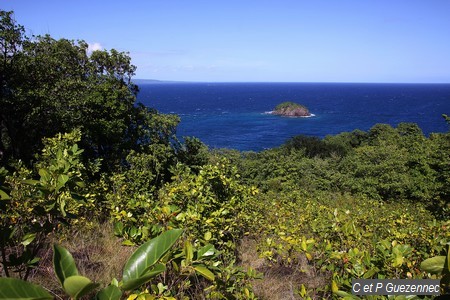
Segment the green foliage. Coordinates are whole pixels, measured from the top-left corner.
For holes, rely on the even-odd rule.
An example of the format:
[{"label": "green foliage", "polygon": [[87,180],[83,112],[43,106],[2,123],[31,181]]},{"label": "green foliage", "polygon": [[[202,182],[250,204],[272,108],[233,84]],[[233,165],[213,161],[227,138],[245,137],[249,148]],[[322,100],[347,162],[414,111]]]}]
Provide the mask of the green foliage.
[{"label": "green foliage", "polygon": [[156,144],[168,145],[173,141],[175,129],[180,119],[176,116],[159,114],[154,110],[135,104],[138,89],[131,80],[136,68],[131,63],[131,59],[127,53],[105,50],[88,53],[88,44],[83,41],[76,42],[65,39],[56,40],[48,35],[29,38],[25,37],[23,27],[17,24],[12,17],[12,13],[1,11],[1,60],[0,64],[2,68],[0,103],[0,150],[5,161],[11,158],[22,159],[28,164],[41,147],[42,138],[53,136],[60,132],[69,132],[80,127],[83,133],[80,145],[85,151],[83,155],[87,158],[103,158],[103,168],[111,170],[121,163],[123,158],[131,150],[142,151],[147,145]]},{"label": "green foliage", "polygon": [[[111,215],[115,223],[115,234],[126,238],[125,244],[143,243],[148,237],[155,236],[171,228],[185,228],[183,247],[171,257],[169,266],[165,273],[164,280],[160,279],[162,286],[155,286],[149,294],[155,293],[167,296],[176,296],[182,298],[190,294],[200,293],[207,288],[207,295],[225,295],[239,299],[240,293],[251,293],[250,280],[257,275],[234,267],[236,243],[242,236],[249,220],[246,206],[250,196],[256,193],[256,189],[250,189],[239,183],[239,176],[235,167],[231,166],[227,160],[223,159],[213,165],[203,165],[195,172],[188,167],[179,163],[172,170],[172,182],[165,184],[156,194],[152,187],[141,182],[149,177],[138,175],[133,177],[118,175],[114,178],[115,187],[108,197]],[[125,180],[130,177],[134,180]],[[133,170],[133,165],[129,171]]]},{"label": "green foliage", "polygon": [[[255,299],[250,282],[260,276],[255,270],[237,267],[237,246],[245,234],[259,240],[258,252],[265,260],[264,269],[278,266],[294,268],[326,278],[328,285],[311,288],[305,281],[292,287],[300,297],[331,297],[331,293],[349,299],[351,278],[421,278],[442,276],[443,289],[448,288],[450,275],[448,250],[450,201],[450,134],[432,134],[426,138],[416,124],[400,123],[396,128],[379,123],[366,132],[358,130],[324,138],[296,136],[280,147],[260,152],[241,153],[233,150],[219,150],[212,153],[198,138],[186,138],[183,145],[175,138],[175,129],[179,121],[178,116],[164,115],[135,102],[138,90],[131,80],[135,69],[128,54],[113,50],[88,53],[85,41],[56,40],[49,36],[26,37],[24,28],[16,23],[11,12],[0,11],[0,200],[0,263],[4,278],[0,278],[0,299],[50,299],[50,295],[41,287],[9,277],[28,279],[31,269],[38,265],[40,252],[48,242],[48,236],[60,233],[63,225],[81,226],[101,219],[113,221],[115,233],[125,245],[140,245],[125,265],[121,282],[115,279],[96,294],[96,299],[118,299],[125,296],[129,299]],[[65,249],[55,244],[53,260],[55,272],[62,288],[73,299],[93,295],[99,285],[79,274],[72,255]],[[290,102],[278,105],[277,110],[303,106]]]},{"label": "green foliage", "polygon": [[355,131],[351,133],[344,133],[321,140],[313,137],[298,136],[289,140],[281,147],[255,153],[244,153],[241,157],[233,156],[234,163],[238,166],[244,182],[260,187],[263,191],[272,190],[303,190],[313,194],[318,191],[339,192],[349,192],[355,195],[363,195],[375,199],[398,201],[409,199],[423,202],[443,219],[448,212],[450,173],[447,154],[450,149],[449,134],[433,134],[427,139],[415,124],[401,123],[395,128],[382,124],[375,125],[369,132]]},{"label": "green foliage", "polygon": [[[227,262],[223,261],[222,252],[217,250],[212,244],[207,244],[202,247],[203,243],[198,241],[192,242],[186,239],[182,247],[176,252],[171,260],[171,267],[164,278],[165,296],[172,296],[178,299],[184,299],[200,297],[208,299],[250,299],[253,295],[250,281],[258,277],[258,274],[251,269],[244,271],[243,269],[236,267],[234,261]],[[156,288],[152,285],[153,293],[157,292]],[[162,288],[158,286],[158,291]]]},{"label": "green foliage", "polygon": [[65,279],[63,286],[64,290],[71,298],[72,299],[76,300],[94,291],[98,286],[98,284],[92,282],[90,279],[83,276],[78,275],[74,275],[69,277]]},{"label": "green foliage", "polygon": [[[326,195],[313,197],[291,192],[274,194],[270,193],[262,195],[256,203],[264,213],[265,218],[261,218],[252,231],[260,240],[259,252],[269,265],[298,266],[302,257],[320,274],[327,277],[330,283],[333,281],[340,291],[350,291],[352,278],[426,278],[425,274],[419,270],[420,263],[426,258],[441,253],[449,236],[447,229],[450,223],[446,221],[438,222],[429,215],[422,204],[403,204],[387,203],[348,196],[331,199],[327,199]],[[325,297],[331,290],[330,284],[319,293]]]},{"label": "green foliage", "polygon": [[[137,288],[154,278],[159,274],[165,271],[165,264],[159,263],[164,254],[168,252],[179,238],[182,232],[179,228],[166,232],[144,244],[135,251],[129,259],[124,267],[123,280],[119,285],[123,290],[132,290]],[[72,256],[65,248],[56,245],[53,247],[54,251],[53,261],[55,272],[65,292],[73,299],[78,299],[93,292],[97,288],[99,284],[94,283],[88,278],[78,275],[78,271]],[[8,278],[0,278],[0,299],[54,299],[44,289],[21,280]],[[96,297],[98,299],[120,299],[122,292],[116,285],[112,284],[111,285],[99,291]]]},{"label": "green foliage", "polygon": [[203,166],[197,175],[190,173],[189,169],[179,165],[173,170],[174,176],[174,181],[163,188],[160,192],[160,200],[167,206],[176,206],[171,212],[180,211],[170,221],[186,229],[186,233],[194,239],[200,239],[214,244],[218,249],[230,251],[235,248],[235,241],[241,237],[249,220],[246,214],[246,204],[249,197],[257,192],[255,188],[249,188],[240,184],[238,170],[225,159],[215,164]]},{"label": "green foliage", "polygon": [[188,166],[194,171],[198,171],[201,167],[207,164],[209,160],[209,156],[208,147],[204,144],[197,138],[193,137],[184,137],[184,143],[178,151],[177,156],[179,162]]},{"label": "green foliage", "polygon": [[128,243],[144,241],[150,236],[157,236],[161,231],[158,218],[163,218],[164,211],[161,211],[162,207],[157,206],[158,201],[157,196],[158,191],[170,177],[169,167],[173,162],[174,157],[169,147],[160,144],[156,144],[151,146],[148,152],[144,153],[131,152],[127,157],[127,163],[128,167],[123,172],[114,174],[105,180],[111,188],[106,195],[106,204],[110,215],[115,221],[116,234],[126,238]]},{"label": "green foliage", "polygon": [[340,163],[339,169],[344,175],[343,182],[343,188],[354,193],[364,194],[373,198],[389,200],[411,199],[428,202],[438,195],[440,186],[435,177],[439,176],[433,165],[433,141],[425,138],[417,125],[402,123],[396,129],[382,125],[375,126],[370,130],[367,144],[357,148]]},{"label": "green foliage", "polygon": [[39,161],[35,166],[35,173],[19,165],[14,173],[5,177],[4,185],[9,194],[7,199],[0,201],[0,224],[1,228],[0,245],[4,275],[11,276],[10,270],[14,271],[20,277],[26,279],[31,271],[39,262],[38,252],[45,246],[48,234],[56,232],[63,224],[82,223],[85,208],[92,207],[92,202],[85,189],[84,166],[80,160],[81,152],[76,143],[81,135],[78,131],[70,134],[62,135],[44,141],[45,147],[39,157]]},{"label": "green foliage", "polygon": [[[208,282],[218,282],[208,287],[203,291],[208,299],[224,298],[229,299],[242,299],[243,294],[248,299],[253,298],[249,284],[249,278],[253,278],[257,275],[250,272],[246,273],[235,267],[219,267],[221,261],[216,261],[218,253],[211,244],[198,248],[194,247],[189,241],[185,241],[184,246],[173,251],[171,250],[183,232],[179,229],[174,229],[165,232],[140,246],[130,257],[124,267],[122,282],[113,279],[111,284],[97,292],[95,299],[120,299],[123,294],[128,295],[130,300],[139,297],[149,297],[153,299],[185,299],[195,288],[199,294],[201,286],[196,286],[191,283],[191,277],[198,283],[203,282],[198,276],[204,278]],[[92,282],[89,278],[79,275],[72,256],[65,248],[54,245],[54,251],[53,262],[56,274],[66,294],[73,299],[79,299],[84,296],[93,294],[100,284]],[[0,299],[53,299],[48,293],[40,287],[21,280],[8,278],[0,278]],[[136,291],[139,287],[147,285],[149,281],[156,282],[144,291]],[[232,280],[233,284],[231,289],[227,282]],[[157,276],[164,272],[164,276]]]},{"label": "green foliage", "polygon": [[129,259],[124,267],[123,278],[124,286],[123,284],[123,289],[127,290],[131,290],[136,288],[155,276],[165,271],[164,265],[159,264],[152,268],[170,248],[171,248],[181,235],[182,230],[178,229],[172,229],[174,230],[167,231],[155,238],[145,243],[138,248]]},{"label": "green foliage", "polygon": [[282,103],[281,103],[276,106],[275,108],[276,112],[278,110],[290,109],[297,108],[305,108],[306,110],[306,107],[297,103],[289,101],[287,101]]},{"label": "green foliage", "polygon": [[64,285],[65,280],[69,277],[78,275],[78,271],[74,260],[72,256],[68,250],[58,245],[53,245],[53,265],[55,273],[61,285]]},{"label": "green foliage", "polygon": [[51,300],[55,298],[43,288],[39,286],[14,278],[0,278],[0,299],[14,299],[31,300],[33,299],[46,300],[46,299]]},{"label": "green foliage", "polygon": [[116,286],[111,284],[97,293],[96,298],[98,300],[110,300],[121,299],[123,292]]},{"label": "green foliage", "polygon": [[317,137],[312,137],[301,135],[292,138],[287,141],[283,146],[288,152],[293,151],[303,150],[305,155],[310,158],[317,157],[323,157],[321,158],[329,157],[333,155],[341,156],[345,156],[346,150],[344,146],[337,143],[331,143],[326,140],[322,140]]},{"label": "green foliage", "polygon": [[421,263],[421,269],[429,273],[434,274],[443,275],[440,282],[441,288],[441,294],[446,295],[450,294],[450,243],[447,243],[445,256],[437,256],[429,258]]}]

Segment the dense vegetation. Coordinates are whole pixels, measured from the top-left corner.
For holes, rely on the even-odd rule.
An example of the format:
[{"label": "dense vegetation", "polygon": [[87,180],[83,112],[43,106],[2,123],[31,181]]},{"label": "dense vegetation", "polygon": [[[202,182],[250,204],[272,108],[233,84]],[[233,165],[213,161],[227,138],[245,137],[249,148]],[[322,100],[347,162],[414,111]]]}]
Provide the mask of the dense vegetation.
[{"label": "dense vegetation", "polygon": [[114,50],[89,52],[84,41],[56,40],[48,36],[26,37],[24,28],[16,23],[11,12],[0,11],[1,88],[0,107],[0,299],[50,299],[57,297],[112,299],[284,299],[354,297],[349,294],[352,278],[442,278],[442,290],[449,286],[450,198],[450,133],[436,133],[426,137],[417,125],[403,123],[395,127],[378,123],[366,132],[358,131],[322,138],[294,136],[280,147],[257,153],[223,149],[211,151],[197,138],[186,138],[182,144],[175,136],[178,117],[165,115],[136,103],[138,88],[131,80],[135,70],[128,55]]},{"label": "dense vegetation", "polygon": [[306,107],[297,103],[289,101],[287,101],[282,103],[281,103],[276,106],[275,109],[276,110],[281,110],[289,108],[306,108]]}]

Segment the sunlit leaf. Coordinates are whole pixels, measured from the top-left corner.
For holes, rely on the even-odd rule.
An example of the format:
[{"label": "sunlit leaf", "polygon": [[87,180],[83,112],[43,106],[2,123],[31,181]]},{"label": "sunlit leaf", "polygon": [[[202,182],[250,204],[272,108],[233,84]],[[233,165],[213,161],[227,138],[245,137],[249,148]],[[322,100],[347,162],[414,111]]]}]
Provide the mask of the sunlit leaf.
[{"label": "sunlit leaf", "polygon": [[213,273],[203,265],[198,265],[194,267],[195,271],[202,276],[207,279],[211,281],[214,281],[215,277]]},{"label": "sunlit leaf", "polygon": [[75,275],[76,276],[71,276],[67,278],[64,282],[63,286],[66,293],[71,296],[71,298],[75,299],[75,300],[80,298],[94,290],[94,289],[98,287],[99,284],[93,283],[90,279],[83,276]]},{"label": "sunlit leaf", "polygon": [[56,275],[62,286],[64,285],[64,281],[69,277],[73,276],[78,275],[78,271],[74,260],[72,256],[68,250],[58,245],[53,245],[53,262],[54,268]]},{"label": "sunlit leaf", "polygon": [[0,189],[0,200],[6,200],[10,199],[10,197],[7,193]]},{"label": "sunlit leaf", "polygon": [[26,234],[23,238],[21,244],[26,247],[28,245],[35,239],[36,235],[36,233],[29,233],[31,234]]},{"label": "sunlit leaf", "polygon": [[190,241],[186,240],[185,242],[184,249],[184,255],[185,253],[187,263],[190,263],[193,259],[193,249],[192,245]]},{"label": "sunlit leaf", "polygon": [[212,244],[208,244],[197,251],[197,259],[201,259],[201,258],[213,255],[215,253],[215,249],[213,245]]},{"label": "sunlit leaf", "polygon": [[40,181],[36,180],[29,179],[27,180],[23,180],[22,183],[30,185],[36,185],[40,183]]},{"label": "sunlit leaf", "polygon": [[174,229],[165,232],[140,246],[131,256],[128,260],[124,268],[123,275],[123,282],[125,283],[131,280],[139,278],[145,274],[149,268],[153,265],[169,250],[182,234],[183,230],[179,229]]},{"label": "sunlit leaf", "polygon": [[212,233],[209,231],[204,234],[204,238],[207,242],[208,241],[212,238]]},{"label": "sunlit leaf", "polygon": [[69,176],[65,174],[60,174],[58,177],[58,181],[57,188],[61,188],[62,187],[66,184],[69,179]]},{"label": "sunlit leaf", "polygon": [[333,293],[339,292],[337,291],[339,290],[338,287],[337,283],[333,280],[331,285],[331,289]]},{"label": "sunlit leaf", "polygon": [[43,169],[39,169],[39,171],[38,171],[40,176],[41,176],[40,180],[44,182],[46,182],[50,181],[50,175],[47,170]]},{"label": "sunlit leaf", "polygon": [[446,258],[445,256],[438,256],[427,259],[421,263],[421,269],[425,271],[426,272],[433,274],[441,274],[444,269],[445,262]]},{"label": "sunlit leaf", "polygon": [[129,240],[124,240],[122,243],[122,245],[127,246],[135,246],[135,243]]}]

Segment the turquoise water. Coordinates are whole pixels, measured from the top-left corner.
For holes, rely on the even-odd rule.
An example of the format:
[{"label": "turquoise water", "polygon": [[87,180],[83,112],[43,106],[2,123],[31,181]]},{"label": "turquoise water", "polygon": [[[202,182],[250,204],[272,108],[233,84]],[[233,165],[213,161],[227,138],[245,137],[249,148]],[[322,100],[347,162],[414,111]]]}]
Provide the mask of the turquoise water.
[{"label": "turquoise water", "polygon": [[[376,84],[300,83],[148,83],[139,85],[140,89],[138,100],[149,107],[153,107],[164,113],[179,114],[181,121],[177,131],[178,136],[196,136],[212,148],[232,148],[240,150],[252,150],[256,151],[281,145],[286,139],[299,134],[322,137],[356,129],[367,130],[377,123],[385,123],[394,126],[402,122],[416,122],[426,134],[433,132],[447,132],[449,128],[441,115],[445,113],[450,115],[450,84]],[[287,118],[272,115],[268,113],[278,104],[285,101],[293,101],[307,106],[314,116],[309,118]]]}]

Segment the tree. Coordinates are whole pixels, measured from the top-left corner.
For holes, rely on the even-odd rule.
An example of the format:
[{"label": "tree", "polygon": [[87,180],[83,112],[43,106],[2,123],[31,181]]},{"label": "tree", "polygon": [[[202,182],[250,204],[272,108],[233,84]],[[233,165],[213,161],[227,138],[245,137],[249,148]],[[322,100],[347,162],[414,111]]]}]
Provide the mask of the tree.
[{"label": "tree", "polygon": [[69,132],[76,128],[82,129],[82,137],[80,145],[84,150],[85,157],[103,159],[103,166],[110,168],[120,163],[130,150],[144,151],[148,144],[159,144],[170,145],[174,140],[175,129],[178,123],[178,117],[160,114],[155,110],[136,104],[137,87],[131,80],[136,69],[128,54],[114,50],[95,51],[89,55],[87,50],[88,46],[84,41],[75,41],[64,39],[55,40],[49,35],[28,38],[24,36],[22,26],[16,24],[12,17],[12,12],[1,12],[2,71],[2,83],[0,127],[1,136],[0,151],[4,152],[3,159],[15,158],[30,162],[42,146],[42,138],[52,136],[60,132]]},{"label": "tree", "polygon": [[7,130],[11,131],[14,130],[12,124],[8,124],[6,116],[10,115],[9,106],[6,105],[12,92],[11,88],[12,80],[18,77],[14,75],[17,73],[16,67],[17,65],[15,61],[16,55],[21,49],[24,38],[24,27],[16,24],[13,18],[13,13],[0,10],[0,50],[1,54],[0,71],[0,104],[2,108],[0,111],[0,162],[3,156],[8,156],[6,152],[7,148],[9,148],[11,142],[7,134]]}]

